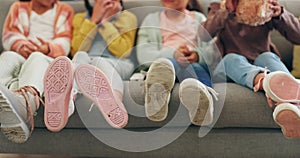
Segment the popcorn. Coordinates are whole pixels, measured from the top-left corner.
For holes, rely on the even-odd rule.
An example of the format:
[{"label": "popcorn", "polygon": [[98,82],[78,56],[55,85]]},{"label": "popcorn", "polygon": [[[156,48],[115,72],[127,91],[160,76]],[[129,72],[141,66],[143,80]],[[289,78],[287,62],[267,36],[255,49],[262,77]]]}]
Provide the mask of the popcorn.
[{"label": "popcorn", "polygon": [[269,5],[268,0],[239,0],[238,7],[237,5],[236,12],[236,17],[238,22],[241,23],[249,25],[254,26],[262,25],[271,20],[271,15],[273,12],[269,7]]}]

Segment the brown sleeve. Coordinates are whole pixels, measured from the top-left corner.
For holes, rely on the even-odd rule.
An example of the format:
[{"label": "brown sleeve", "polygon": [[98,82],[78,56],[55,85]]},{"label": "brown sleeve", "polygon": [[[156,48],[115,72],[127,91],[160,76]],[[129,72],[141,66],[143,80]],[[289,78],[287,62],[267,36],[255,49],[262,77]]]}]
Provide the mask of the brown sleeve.
[{"label": "brown sleeve", "polygon": [[272,19],[273,27],[277,30],[288,40],[294,44],[300,44],[300,22],[298,18],[294,16],[294,15],[283,8],[283,13],[278,17]]},{"label": "brown sleeve", "polygon": [[224,28],[224,24],[226,20],[228,17],[229,13],[228,11],[224,9],[220,9],[220,3],[214,2],[212,3],[211,3],[208,9],[207,20],[201,24],[203,25],[203,26],[208,32],[212,37],[215,37],[220,30]]}]

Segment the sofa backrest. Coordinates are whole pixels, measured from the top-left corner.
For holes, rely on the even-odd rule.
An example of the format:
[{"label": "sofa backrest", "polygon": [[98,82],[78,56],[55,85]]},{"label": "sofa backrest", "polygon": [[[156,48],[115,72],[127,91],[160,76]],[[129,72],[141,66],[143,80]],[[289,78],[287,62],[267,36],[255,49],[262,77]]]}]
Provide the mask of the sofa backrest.
[{"label": "sofa backrest", "polygon": [[[139,25],[148,13],[157,11],[161,9],[161,7],[157,7],[157,6],[161,6],[160,1],[161,0],[123,0],[124,4],[124,8],[133,12],[137,17]],[[291,69],[292,65],[292,55],[293,45],[286,40],[276,31],[273,31],[272,35],[271,37],[273,42],[275,43],[282,55],[283,60],[289,69]],[[280,4],[284,6],[288,11],[292,12],[295,16],[300,16],[300,1],[298,0],[279,0]],[[0,29],[2,33],[3,28],[3,24],[6,16],[11,4],[17,0],[0,0],[1,5],[0,6]],[[85,8],[82,0],[76,0],[72,1],[70,0],[66,0],[68,1],[63,1],[71,5],[76,13],[85,11]],[[216,1],[218,2],[220,0],[200,0],[202,6],[206,15],[207,9],[208,7],[211,2]],[[0,51],[4,50],[3,49],[1,41],[0,43]],[[144,6],[149,6],[147,7],[143,8],[138,8]],[[0,34],[0,38],[2,39],[2,34]],[[152,6],[154,7],[148,7]]]}]

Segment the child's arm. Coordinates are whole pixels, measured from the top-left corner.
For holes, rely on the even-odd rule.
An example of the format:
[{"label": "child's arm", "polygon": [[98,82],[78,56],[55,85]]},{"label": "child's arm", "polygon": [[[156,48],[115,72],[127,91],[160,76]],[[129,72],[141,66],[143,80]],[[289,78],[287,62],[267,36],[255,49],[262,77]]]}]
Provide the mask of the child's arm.
[{"label": "child's arm", "polygon": [[93,41],[97,33],[97,25],[89,20],[90,19],[85,19],[86,13],[80,13],[76,14],[73,20],[73,36],[71,44],[71,56],[74,56],[77,51],[85,51],[87,52],[90,48]]},{"label": "child's arm", "polygon": [[[21,14],[17,11],[19,11],[20,2],[15,2],[11,7],[5,21],[3,29],[2,38],[3,36],[2,40],[3,46],[5,50],[9,50],[17,52],[19,52],[19,50],[29,43],[29,42],[26,37],[26,33],[28,36],[28,30],[23,30],[24,27],[22,26],[23,25],[19,26],[20,22],[19,23],[18,15]],[[23,18],[26,18],[26,16],[23,16]],[[22,55],[25,56],[25,54]]]},{"label": "child's arm", "polygon": [[57,18],[55,26],[55,31],[54,38],[52,41],[48,41],[49,48],[50,52],[47,54],[49,57],[53,57],[53,58],[64,55],[68,55],[70,51],[70,45],[72,37],[72,21],[74,14],[73,8],[68,5],[60,3],[57,3],[61,5],[62,6],[58,9],[57,14],[58,14],[56,18]]},{"label": "child's arm", "polygon": [[[210,4],[208,14],[207,16],[207,20],[203,23],[202,24],[203,26],[208,32],[212,37],[215,37],[220,30],[224,28],[224,24],[226,20],[228,17],[229,13],[228,11],[224,9],[220,9],[220,4],[218,3],[211,3],[211,6]],[[210,38],[208,39],[201,39],[206,41],[212,39]],[[205,35],[205,33],[202,34]],[[201,36],[201,31],[200,34]],[[207,36],[202,36],[205,37]]]},{"label": "child's arm", "polygon": [[159,26],[159,17],[158,13],[154,13],[147,16],[144,20],[139,29],[138,35],[137,46],[136,48],[137,52],[137,59],[140,64],[144,64],[149,63],[159,58],[165,57],[167,58],[171,58],[176,50],[174,49],[169,48],[165,47],[162,47],[162,43],[161,30]]},{"label": "child's arm", "polygon": [[183,45],[179,46],[173,56],[179,64],[180,65],[184,67],[188,66],[191,63],[198,62],[199,58],[198,53],[194,51],[189,49],[186,45]]},{"label": "child's arm", "polygon": [[276,17],[273,18],[272,21],[274,28],[280,32],[285,38],[294,44],[300,44],[300,23],[299,19],[294,16],[294,15],[283,8],[282,14],[280,16]]},{"label": "child's arm", "polygon": [[131,13],[127,11],[122,11],[118,17],[115,23],[107,22],[103,23],[99,30],[99,31],[103,38],[106,42],[108,46],[108,48],[113,55],[117,57],[128,57],[130,54],[132,47],[133,49],[136,34],[137,24],[137,20],[134,14]]}]

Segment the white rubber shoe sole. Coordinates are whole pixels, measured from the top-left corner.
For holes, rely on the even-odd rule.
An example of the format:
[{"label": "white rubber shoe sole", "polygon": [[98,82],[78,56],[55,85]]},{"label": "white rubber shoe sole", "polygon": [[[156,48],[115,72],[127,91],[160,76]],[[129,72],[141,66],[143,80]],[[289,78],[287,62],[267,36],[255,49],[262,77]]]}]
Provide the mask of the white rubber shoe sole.
[{"label": "white rubber shoe sole", "polygon": [[94,102],[103,115],[108,124],[115,128],[122,128],[126,126],[128,122],[128,114],[123,104],[115,95],[109,80],[106,76],[101,70],[96,67],[91,65],[81,64],[76,68],[75,73],[75,79],[78,87],[84,96],[85,96]]},{"label": "white rubber shoe sole", "polygon": [[181,103],[187,108],[189,112],[189,116],[192,123],[192,124],[200,126],[207,125],[211,124],[213,120],[213,102],[211,94],[208,91],[205,85],[199,81],[195,79],[191,78],[188,78],[181,82],[179,90],[179,95]]},{"label": "white rubber shoe sole", "polygon": [[74,74],[72,62],[65,56],[61,56],[56,58],[49,66],[45,73],[44,82],[45,109],[44,112],[44,121],[47,129],[53,132],[58,132],[62,130],[66,125],[68,121],[69,113],[69,108],[71,91],[73,86],[74,78]]},{"label": "white rubber shoe sole", "polygon": [[170,94],[175,82],[175,71],[172,63],[169,59],[160,58],[152,63],[147,74],[147,76],[145,82],[145,113],[148,119],[154,121],[162,121],[167,117],[168,111],[168,106],[170,98]]},{"label": "white rubber shoe sole", "polygon": [[263,81],[263,87],[265,92],[273,101],[278,102],[287,102],[300,103],[300,84],[294,77],[289,74],[279,71],[275,71],[277,72],[272,72],[266,75]]},{"label": "white rubber shoe sole", "polygon": [[4,135],[9,140],[16,143],[22,143],[26,142],[30,135],[30,125],[29,116],[27,119],[27,110],[25,106],[21,102],[17,96],[3,85],[0,85],[0,116],[1,130]]},{"label": "white rubber shoe sole", "polygon": [[281,127],[283,133],[286,138],[300,138],[300,109],[295,105],[288,103],[282,103],[278,105],[277,105],[273,113],[273,118],[277,124]]}]

